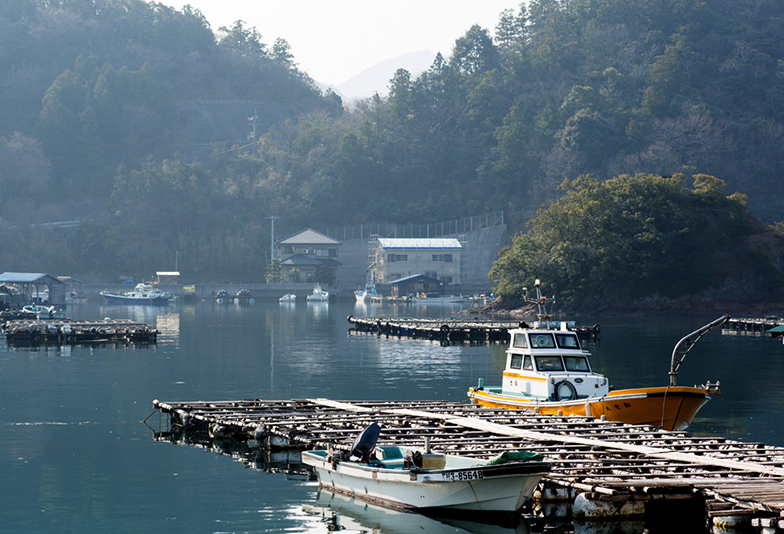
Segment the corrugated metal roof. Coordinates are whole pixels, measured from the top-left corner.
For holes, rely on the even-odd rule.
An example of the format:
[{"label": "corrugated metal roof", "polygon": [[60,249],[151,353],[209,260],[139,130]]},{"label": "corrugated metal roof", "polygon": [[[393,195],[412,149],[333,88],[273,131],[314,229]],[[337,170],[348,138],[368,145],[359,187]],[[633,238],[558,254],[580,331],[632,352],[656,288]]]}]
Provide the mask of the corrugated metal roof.
[{"label": "corrugated metal roof", "polygon": [[430,249],[453,250],[461,250],[462,246],[458,240],[454,238],[379,238],[378,240],[381,247],[385,249]]},{"label": "corrugated metal roof", "polygon": [[28,273],[8,272],[0,274],[0,282],[17,283],[30,283],[39,281],[43,279],[48,278],[60,283],[60,281],[53,277],[45,273]]}]

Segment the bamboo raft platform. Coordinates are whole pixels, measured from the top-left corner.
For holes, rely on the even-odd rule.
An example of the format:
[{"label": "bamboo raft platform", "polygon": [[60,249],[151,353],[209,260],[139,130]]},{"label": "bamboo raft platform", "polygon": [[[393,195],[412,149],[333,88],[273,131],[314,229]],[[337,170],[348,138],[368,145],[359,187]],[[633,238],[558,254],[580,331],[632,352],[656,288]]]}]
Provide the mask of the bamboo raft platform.
[{"label": "bamboo raft platform", "polygon": [[[445,341],[453,343],[509,343],[509,330],[521,326],[521,321],[501,321],[472,319],[408,318],[358,317],[350,315],[346,318],[353,327],[355,332],[398,337],[409,337],[419,339]],[[572,328],[582,340],[596,340],[600,332],[599,325]]]},{"label": "bamboo raft platform", "polygon": [[585,513],[586,507],[577,503],[591,503],[587,510],[598,510],[610,506],[612,515],[660,514],[663,507],[688,505],[698,510],[702,522],[755,525],[768,533],[784,531],[784,448],[714,437],[696,437],[684,432],[667,432],[648,426],[624,424],[585,417],[544,416],[527,411],[491,409],[464,403],[436,401],[393,402],[371,401],[344,402],[325,399],[269,401],[259,399],[217,402],[153,402],[154,411],[168,415],[171,428],[182,432],[207,434],[217,443],[229,442],[260,450],[324,449],[348,450],[359,432],[374,421],[383,427],[379,444],[421,447],[427,437],[433,450],[488,459],[506,450],[523,449],[541,453],[553,468],[534,495],[538,502],[573,501],[573,513]]},{"label": "bamboo raft platform", "polygon": [[145,324],[125,319],[107,319],[91,321],[76,321],[65,318],[63,319],[31,319],[8,321],[3,327],[8,345],[63,344],[104,343],[156,343],[158,331]]}]

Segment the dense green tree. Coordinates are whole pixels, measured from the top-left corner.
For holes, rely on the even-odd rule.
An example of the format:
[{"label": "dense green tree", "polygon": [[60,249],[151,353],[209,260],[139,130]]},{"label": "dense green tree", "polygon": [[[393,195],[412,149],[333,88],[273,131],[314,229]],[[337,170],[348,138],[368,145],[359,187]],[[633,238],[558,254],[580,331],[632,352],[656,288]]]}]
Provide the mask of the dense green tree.
[{"label": "dense green tree", "polygon": [[[686,188],[684,175],[667,177],[639,174],[634,176],[624,175],[602,182],[588,175],[562,184],[566,194],[543,210],[530,222],[530,231],[516,236],[512,245],[502,251],[490,274],[497,290],[508,303],[521,302],[523,287],[530,286],[535,278],[543,278],[558,288],[559,293],[579,304],[609,307],[634,303],[646,298],[657,297],[675,302],[712,295],[721,286],[721,299],[771,298],[784,288],[782,253],[762,249],[755,240],[761,224],[751,219],[745,208],[745,197],[738,195],[724,196],[722,191],[726,184],[720,179],[705,175],[694,175],[694,189]],[[752,266],[745,260],[750,254],[757,259]],[[736,286],[726,284],[734,278]]]}]

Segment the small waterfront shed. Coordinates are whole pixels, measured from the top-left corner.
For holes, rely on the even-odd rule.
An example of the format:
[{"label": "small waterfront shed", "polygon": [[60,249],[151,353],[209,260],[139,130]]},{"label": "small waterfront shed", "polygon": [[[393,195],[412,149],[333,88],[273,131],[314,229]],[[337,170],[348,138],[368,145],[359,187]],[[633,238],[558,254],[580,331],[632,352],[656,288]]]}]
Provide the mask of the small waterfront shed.
[{"label": "small waterfront shed", "polygon": [[57,278],[44,273],[31,273],[5,272],[0,275],[0,284],[12,285],[18,288],[25,296],[28,302],[32,302],[33,297],[33,293],[42,293],[48,289],[48,305],[64,308],[66,305],[66,287],[64,283]]},{"label": "small waterfront shed", "polygon": [[389,282],[392,285],[391,296],[397,298],[423,293],[440,295],[444,293],[445,282],[422,274],[416,274]]},{"label": "small waterfront shed", "polygon": [[180,271],[157,271],[156,273],[158,284],[175,284],[179,283]]}]

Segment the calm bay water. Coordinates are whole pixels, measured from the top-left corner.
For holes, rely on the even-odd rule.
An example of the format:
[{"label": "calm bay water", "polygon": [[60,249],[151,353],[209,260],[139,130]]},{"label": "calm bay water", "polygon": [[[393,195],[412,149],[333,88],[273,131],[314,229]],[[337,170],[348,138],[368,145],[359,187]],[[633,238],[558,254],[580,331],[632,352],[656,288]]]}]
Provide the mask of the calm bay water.
[{"label": "calm bay water", "polygon": [[[302,477],[257,471],[229,457],[199,448],[154,441],[152,430],[166,423],[157,415],[142,423],[151,413],[153,400],[221,400],[247,398],[282,399],[317,397],[350,400],[464,400],[467,388],[483,376],[487,385],[499,384],[504,364],[504,346],[443,346],[432,342],[349,334],[348,315],[450,315],[455,307],[357,307],[353,303],[289,304],[261,302],[245,307],[201,303],[160,308],[79,304],[66,312],[73,319],[129,318],[155,325],[161,333],[157,345],[142,347],[96,346],[17,348],[0,341],[0,530],[7,532],[157,533],[224,532],[270,532],[327,533],[339,526],[355,533],[379,526],[379,532],[472,531],[469,527],[377,510],[339,499],[324,509],[328,495],[318,495],[317,484]],[[724,335],[715,330],[704,337],[687,357],[677,381],[684,385],[720,380],[722,393],[701,410],[691,432],[784,446],[784,379],[784,345],[767,337]],[[666,384],[672,347],[680,338],[715,318],[690,316],[652,319],[576,317],[578,324],[602,324],[601,344],[591,348],[595,370],[609,375],[614,388]],[[521,531],[536,530],[524,524]]]}]

